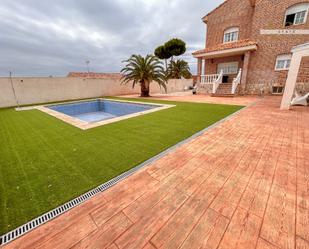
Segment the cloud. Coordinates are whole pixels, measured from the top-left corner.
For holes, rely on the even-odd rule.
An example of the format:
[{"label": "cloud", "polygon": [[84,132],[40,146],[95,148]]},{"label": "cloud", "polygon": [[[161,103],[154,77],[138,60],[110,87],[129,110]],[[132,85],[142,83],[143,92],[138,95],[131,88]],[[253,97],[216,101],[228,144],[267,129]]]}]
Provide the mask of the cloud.
[{"label": "cloud", "polygon": [[190,1],[186,0],[89,0],[26,0],[2,0],[0,12],[0,76],[7,76],[11,70],[15,76],[46,76],[50,75],[59,76],[65,75],[70,71],[86,71],[85,61],[89,59],[91,71],[108,72],[118,72],[122,67],[121,61],[128,58],[133,53],[145,55],[153,52],[156,47],[171,38],[177,37],[187,42],[187,52],[183,57],[191,63],[193,71],[195,70],[195,62],[191,56],[191,52],[204,46],[205,27],[200,18],[224,0],[209,1],[201,0]]}]

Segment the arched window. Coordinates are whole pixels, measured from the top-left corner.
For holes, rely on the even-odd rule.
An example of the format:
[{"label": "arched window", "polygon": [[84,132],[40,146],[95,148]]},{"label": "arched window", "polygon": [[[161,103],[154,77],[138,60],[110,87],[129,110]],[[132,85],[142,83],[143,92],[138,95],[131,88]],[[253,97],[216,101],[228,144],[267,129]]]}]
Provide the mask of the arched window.
[{"label": "arched window", "polygon": [[285,16],[285,27],[287,27],[293,25],[302,24],[306,22],[308,14],[309,4],[309,3],[302,3],[294,5],[287,9]]},{"label": "arched window", "polygon": [[223,41],[224,43],[229,42],[237,41],[238,40],[239,32],[239,28],[237,27],[231,27],[233,28],[226,29],[224,32],[224,36]]}]

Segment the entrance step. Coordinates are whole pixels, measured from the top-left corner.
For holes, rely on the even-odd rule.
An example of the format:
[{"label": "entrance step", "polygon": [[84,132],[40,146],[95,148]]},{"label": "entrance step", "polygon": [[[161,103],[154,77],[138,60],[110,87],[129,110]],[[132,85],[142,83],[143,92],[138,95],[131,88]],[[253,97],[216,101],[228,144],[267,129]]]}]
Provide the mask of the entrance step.
[{"label": "entrance step", "polygon": [[231,94],[232,87],[232,83],[221,83],[218,87],[216,93],[212,95],[219,96],[231,96],[229,95],[233,96],[233,94]]},{"label": "entrance step", "polygon": [[233,97],[236,95],[234,94],[230,94],[232,93],[226,94],[220,94],[214,93],[216,94],[211,94],[212,97]]}]

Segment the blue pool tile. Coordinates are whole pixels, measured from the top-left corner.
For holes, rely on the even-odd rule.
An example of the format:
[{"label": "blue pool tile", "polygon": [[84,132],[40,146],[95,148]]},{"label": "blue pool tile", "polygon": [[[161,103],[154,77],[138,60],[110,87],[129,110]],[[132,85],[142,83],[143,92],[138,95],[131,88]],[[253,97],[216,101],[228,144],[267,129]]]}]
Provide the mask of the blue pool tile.
[{"label": "blue pool tile", "polygon": [[95,122],[112,118],[135,113],[152,109],[159,106],[147,104],[140,104],[125,102],[121,102],[105,100],[93,100],[91,101],[87,101],[49,106],[48,108],[65,114],[79,119],[88,122]]}]

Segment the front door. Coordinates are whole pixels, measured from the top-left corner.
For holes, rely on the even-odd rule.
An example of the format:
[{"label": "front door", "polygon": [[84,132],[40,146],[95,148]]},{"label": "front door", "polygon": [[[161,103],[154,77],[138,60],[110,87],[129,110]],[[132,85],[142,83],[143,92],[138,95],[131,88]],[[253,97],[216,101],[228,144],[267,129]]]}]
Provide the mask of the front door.
[{"label": "front door", "polygon": [[229,75],[223,75],[222,82],[223,83],[228,83],[229,81]]}]

